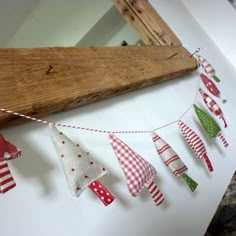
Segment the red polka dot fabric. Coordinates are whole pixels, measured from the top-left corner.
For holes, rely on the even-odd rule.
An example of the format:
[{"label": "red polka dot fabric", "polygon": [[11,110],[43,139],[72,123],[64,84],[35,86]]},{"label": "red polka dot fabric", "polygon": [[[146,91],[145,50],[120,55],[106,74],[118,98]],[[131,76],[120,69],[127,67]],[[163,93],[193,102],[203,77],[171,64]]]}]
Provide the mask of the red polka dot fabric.
[{"label": "red polka dot fabric", "polygon": [[93,159],[88,151],[84,151],[79,144],[76,144],[54,126],[50,124],[49,131],[56,150],[57,154],[66,177],[69,188],[73,196],[79,197],[83,190],[96,180],[109,173],[107,170]]}]

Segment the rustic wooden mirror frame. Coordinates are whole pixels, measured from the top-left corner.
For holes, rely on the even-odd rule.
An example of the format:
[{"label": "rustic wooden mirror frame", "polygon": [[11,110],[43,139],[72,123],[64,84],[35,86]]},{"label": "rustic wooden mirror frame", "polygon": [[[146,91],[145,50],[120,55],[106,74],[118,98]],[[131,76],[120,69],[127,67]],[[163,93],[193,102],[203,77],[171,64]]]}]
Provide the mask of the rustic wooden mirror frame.
[{"label": "rustic wooden mirror frame", "polygon": [[[197,65],[196,61],[182,45],[180,41],[160,16],[154,9],[147,0],[113,0],[113,2],[121,14],[137,31],[146,46],[108,47],[90,47],[86,48],[74,47],[58,47],[23,49],[0,49],[0,86],[1,96],[0,107],[10,109],[17,112],[37,117],[41,117],[50,113],[56,112],[80,106],[114,96],[167,80],[172,79],[190,72],[196,69]],[[20,117],[4,113],[0,113],[0,126],[6,126],[18,123],[23,119]]]}]

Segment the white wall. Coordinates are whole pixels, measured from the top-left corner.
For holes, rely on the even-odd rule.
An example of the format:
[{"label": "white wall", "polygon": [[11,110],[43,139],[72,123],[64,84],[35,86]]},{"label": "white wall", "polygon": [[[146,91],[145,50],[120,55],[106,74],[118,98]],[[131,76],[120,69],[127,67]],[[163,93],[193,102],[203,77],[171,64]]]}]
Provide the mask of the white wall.
[{"label": "white wall", "polygon": [[208,0],[199,0],[195,1],[191,0],[181,0],[194,17],[201,26],[207,33],[212,40],[234,66],[236,68],[236,25],[236,11],[227,0],[214,0],[216,1]]}]

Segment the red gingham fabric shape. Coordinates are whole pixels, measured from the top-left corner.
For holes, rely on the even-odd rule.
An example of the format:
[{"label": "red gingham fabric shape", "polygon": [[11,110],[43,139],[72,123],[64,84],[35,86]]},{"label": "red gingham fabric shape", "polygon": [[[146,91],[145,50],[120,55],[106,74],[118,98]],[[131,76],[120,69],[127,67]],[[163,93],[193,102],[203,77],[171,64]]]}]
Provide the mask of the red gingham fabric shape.
[{"label": "red gingham fabric shape", "polygon": [[92,158],[89,152],[85,152],[80,146],[79,144],[76,144],[54,126],[50,124],[49,131],[57,153],[62,167],[66,177],[68,185],[73,196],[79,197],[83,190],[89,187],[100,199],[105,205],[109,204],[114,200],[114,196],[98,181],[101,177],[108,174],[108,171],[98,163]]},{"label": "red gingham fabric shape", "polygon": [[164,197],[154,182],[153,179],[156,174],[156,171],[153,166],[136,153],[129,147],[123,142],[117,138],[113,134],[109,134],[109,139],[112,147],[116,155],[125,175],[127,180],[127,184],[130,194],[135,197],[143,188],[143,187],[147,187],[156,205],[160,205],[163,201]]},{"label": "red gingham fabric shape", "polygon": [[153,141],[156,147],[158,153],[162,159],[165,164],[169,167],[173,174],[175,174],[177,177],[181,175],[187,171],[187,167],[186,166],[182,161],[174,150],[158,135],[154,132],[151,133]]},{"label": "red gingham fabric shape", "polygon": [[3,135],[1,133],[0,136],[0,162],[6,160],[8,160],[16,158],[21,155],[21,151],[11,143],[5,139]]},{"label": "red gingham fabric shape", "polygon": [[8,165],[7,161],[3,161],[1,162],[0,163],[0,193],[5,193],[10,190],[16,186],[15,182],[12,176],[9,168]]},{"label": "red gingham fabric shape", "polygon": [[200,72],[200,77],[202,81],[205,85],[209,92],[213,95],[221,99],[221,101],[223,104],[227,102],[227,100],[221,97],[221,94],[217,87],[205,74],[201,73]]},{"label": "red gingham fabric shape", "polygon": [[197,134],[185,124],[181,121],[179,121],[178,124],[181,131],[186,141],[191,148],[195,153],[198,158],[204,158],[205,161],[209,170],[209,171],[213,171],[213,168],[207,154],[206,148],[203,142]]},{"label": "red gingham fabric shape", "polygon": [[199,91],[202,97],[204,102],[210,111],[216,116],[223,120],[225,129],[227,126],[227,124],[223,116],[223,113],[220,107],[219,106],[208,94],[204,93],[204,91],[200,88],[199,87]]}]

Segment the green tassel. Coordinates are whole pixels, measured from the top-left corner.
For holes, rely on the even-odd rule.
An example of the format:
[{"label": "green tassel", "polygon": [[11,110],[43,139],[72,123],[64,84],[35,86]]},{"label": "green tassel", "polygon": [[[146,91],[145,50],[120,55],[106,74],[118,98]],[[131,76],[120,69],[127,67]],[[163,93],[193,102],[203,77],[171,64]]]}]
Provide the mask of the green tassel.
[{"label": "green tassel", "polygon": [[192,192],[194,192],[195,188],[196,189],[198,185],[199,184],[195,182],[192,178],[187,175],[188,174],[183,173],[181,176],[183,179],[187,184],[188,185]]},{"label": "green tassel", "polygon": [[214,74],[213,78],[216,82],[220,82],[221,80],[215,75]]},{"label": "green tassel", "polygon": [[201,124],[207,133],[210,138],[216,138],[219,133],[221,130],[221,129],[214,119],[211,117],[209,115],[194,104],[193,106],[196,114]]}]

